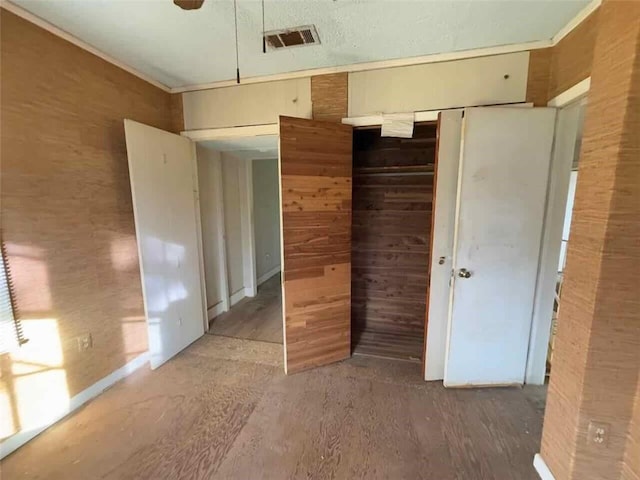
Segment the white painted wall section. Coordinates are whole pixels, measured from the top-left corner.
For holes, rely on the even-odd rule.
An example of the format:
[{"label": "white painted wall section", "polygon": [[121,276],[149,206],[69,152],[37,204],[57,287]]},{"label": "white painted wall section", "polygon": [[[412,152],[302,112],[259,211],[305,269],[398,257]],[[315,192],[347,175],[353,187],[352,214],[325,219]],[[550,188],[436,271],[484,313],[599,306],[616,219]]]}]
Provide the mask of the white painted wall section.
[{"label": "white painted wall section", "polygon": [[207,308],[210,317],[214,316],[211,312],[222,312],[229,308],[226,303],[228,294],[226,283],[226,261],[221,251],[224,247],[224,218],[222,208],[222,198],[221,157],[219,152],[197,145],[198,174],[200,199],[200,210],[202,229]]},{"label": "white painted wall section", "polygon": [[256,260],[258,284],[267,280],[280,270],[280,236],[279,213],[280,204],[279,199],[279,182],[278,160],[253,160],[253,190]]},{"label": "white painted wall section", "polygon": [[283,115],[303,118],[311,118],[312,113],[311,94],[311,79],[305,78],[235,86],[206,90],[182,93],[185,130],[207,129],[240,126],[271,124],[277,123],[279,115]]},{"label": "white painted wall section", "polygon": [[222,162],[223,194],[226,243],[227,271],[229,286],[229,294],[234,300],[238,299],[238,293],[242,291],[241,299],[244,295],[244,281],[242,235],[242,225],[240,204],[241,200],[239,177],[239,166],[240,160],[228,154],[222,153]]},{"label": "white painted wall section", "polygon": [[349,73],[349,117],[372,115],[386,113],[437,110],[469,106],[477,106],[524,102],[526,97],[529,51],[507,54],[437,63]]},{"label": "white painted wall section", "polygon": [[253,177],[252,168],[253,164],[251,160],[245,159],[238,159],[239,186],[240,204],[242,247],[243,283],[245,296],[252,297],[257,294],[257,286],[255,246],[253,200],[252,175]]}]

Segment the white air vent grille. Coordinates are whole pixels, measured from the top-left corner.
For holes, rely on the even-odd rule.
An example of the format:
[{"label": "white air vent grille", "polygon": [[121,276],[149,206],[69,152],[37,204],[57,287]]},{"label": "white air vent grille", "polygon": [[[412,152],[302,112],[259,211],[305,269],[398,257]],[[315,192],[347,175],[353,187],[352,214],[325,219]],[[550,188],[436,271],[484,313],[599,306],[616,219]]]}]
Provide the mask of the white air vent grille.
[{"label": "white air vent grille", "polygon": [[300,46],[320,44],[320,40],[314,25],[308,25],[288,29],[268,31],[264,35],[267,45],[273,50]]}]

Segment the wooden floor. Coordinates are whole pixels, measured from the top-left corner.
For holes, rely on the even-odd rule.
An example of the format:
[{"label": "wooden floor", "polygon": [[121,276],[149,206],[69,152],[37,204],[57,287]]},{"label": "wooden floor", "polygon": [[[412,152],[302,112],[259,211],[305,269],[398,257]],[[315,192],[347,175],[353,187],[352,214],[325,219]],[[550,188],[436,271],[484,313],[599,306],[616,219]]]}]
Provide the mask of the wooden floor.
[{"label": "wooden floor", "polygon": [[235,305],[227,312],[213,319],[208,333],[215,335],[283,344],[282,296],[280,276],[278,273],[259,286],[257,295],[252,298],[246,297]]},{"label": "wooden floor", "polygon": [[281,345],[206,335],[155,372],[142,368],[5,459],[0,465],[2,479],[88,480],[93,479],[394,479],[536,480],[531,459],[539,449],[545,391],[544,386],[519,389],[446,390],[438,383],[421,382],[419,364],[359,356],[340,363],[289,376],[283,374]]}]

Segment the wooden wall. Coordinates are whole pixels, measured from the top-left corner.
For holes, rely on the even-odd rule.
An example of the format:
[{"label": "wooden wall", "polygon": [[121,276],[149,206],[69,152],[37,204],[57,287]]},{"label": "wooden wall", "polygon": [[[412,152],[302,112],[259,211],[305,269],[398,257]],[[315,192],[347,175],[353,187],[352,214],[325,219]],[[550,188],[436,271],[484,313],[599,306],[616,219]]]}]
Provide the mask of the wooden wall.
[{"label": "wooden wall", "polygon": [[[640,479],[640,444],[637,407],[640,376],[640,298],[638,294],[637,273],[640,269],[640,81],[640,3],[605,0],[598,11],[598,28],[592,68],[571,231],[554,353],[542,439],[542,455],[557,480]],[[588,440],[588,430],[591,421],[608,425],[606,447]]]},{"label": "wooden wall", "polygon": [[530,102],[537,106],[546,106],[549,100],[549,82],[551,59],[553,52],[553,47],[530,51],[527,87],[526,102]]},{"label": "wooden wall", "polygon": [[635,397],[632,417],[627,435],[626,447],[622,470],[622,478],[629,480],[636,480],[640,479],[640,392],[640,381],[638,381]]},{"label": "wooden wall", "polygon": [[548,98],[553,98],[591,75],[593,55],[598,28],[599,8],[589,16],[557,44],[553,48],[550,63],[550,70]]},{"label": "wooden wall", "polygon": [[311,88],[312,114],[314,119],[319,120],[341,122],[342,118],[348,117],[348,73],[338,73],[311,77]]},{"label": "wooden wall", "polygon": [[[57,387],[68,397],[73,396],[147,350],[147,334],[143,308],[125,143],[123,119],[128,118],[164,129],[172,129],[170,95],[159,89],[3,9],[1,13],[1,164],[2,236],[7,245],[9,265],[14,281],[18,313],[30,341],[18,356],[3,359],[1,395],[14,394],[14,402],[43,399],[53,408],[53,399],[36,392],[44,388],[46,371],[57,371]],[[31,376],[20,380],[20,391],[8,392],[15,373],[30,363],[40,365]],[[90,333],[94,346],[80,354],[75,338]],[[20,403],[21,418],[14,418],[14,431],[27,421],[29,409]],[[29,390],[29,380],[35,390]]]},{"label": "wooden wall", "polygon": [[590,15],[556,45],[550,48],[534,50],[530,53],[526,101],[533,102],[535,106],[546,106],[548,101],[590,76],[596,35],[598,28],[599,9],[595,11]]},{"label": "wooden wall", "polygon": [[170,131],[175,133],[179,133],[185,129],[184,124],[184,118],[183,105],[182,94],[170,94],[170,110],[171,124]]},{"label": "wooden wall", "polygon": [[436,125],[417,125],[414,131],[414,139],[380,138],[380,129],[355,130],[354,138],[352,253],[352,343],[354,352],[409,359],[422,358],[425,326],[427,287],[428,277],[436,134]]}]

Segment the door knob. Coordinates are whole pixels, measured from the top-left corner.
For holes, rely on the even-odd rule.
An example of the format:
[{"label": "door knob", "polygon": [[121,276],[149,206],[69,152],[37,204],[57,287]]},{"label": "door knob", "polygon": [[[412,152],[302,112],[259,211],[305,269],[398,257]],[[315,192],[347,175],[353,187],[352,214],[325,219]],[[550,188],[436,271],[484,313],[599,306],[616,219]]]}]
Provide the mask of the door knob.
[{"label": "door knob", "polygon": [[458,273],[458,276],[461,278],[470,278],[471,276],[471,272],[464,268],[461,268]]}]

